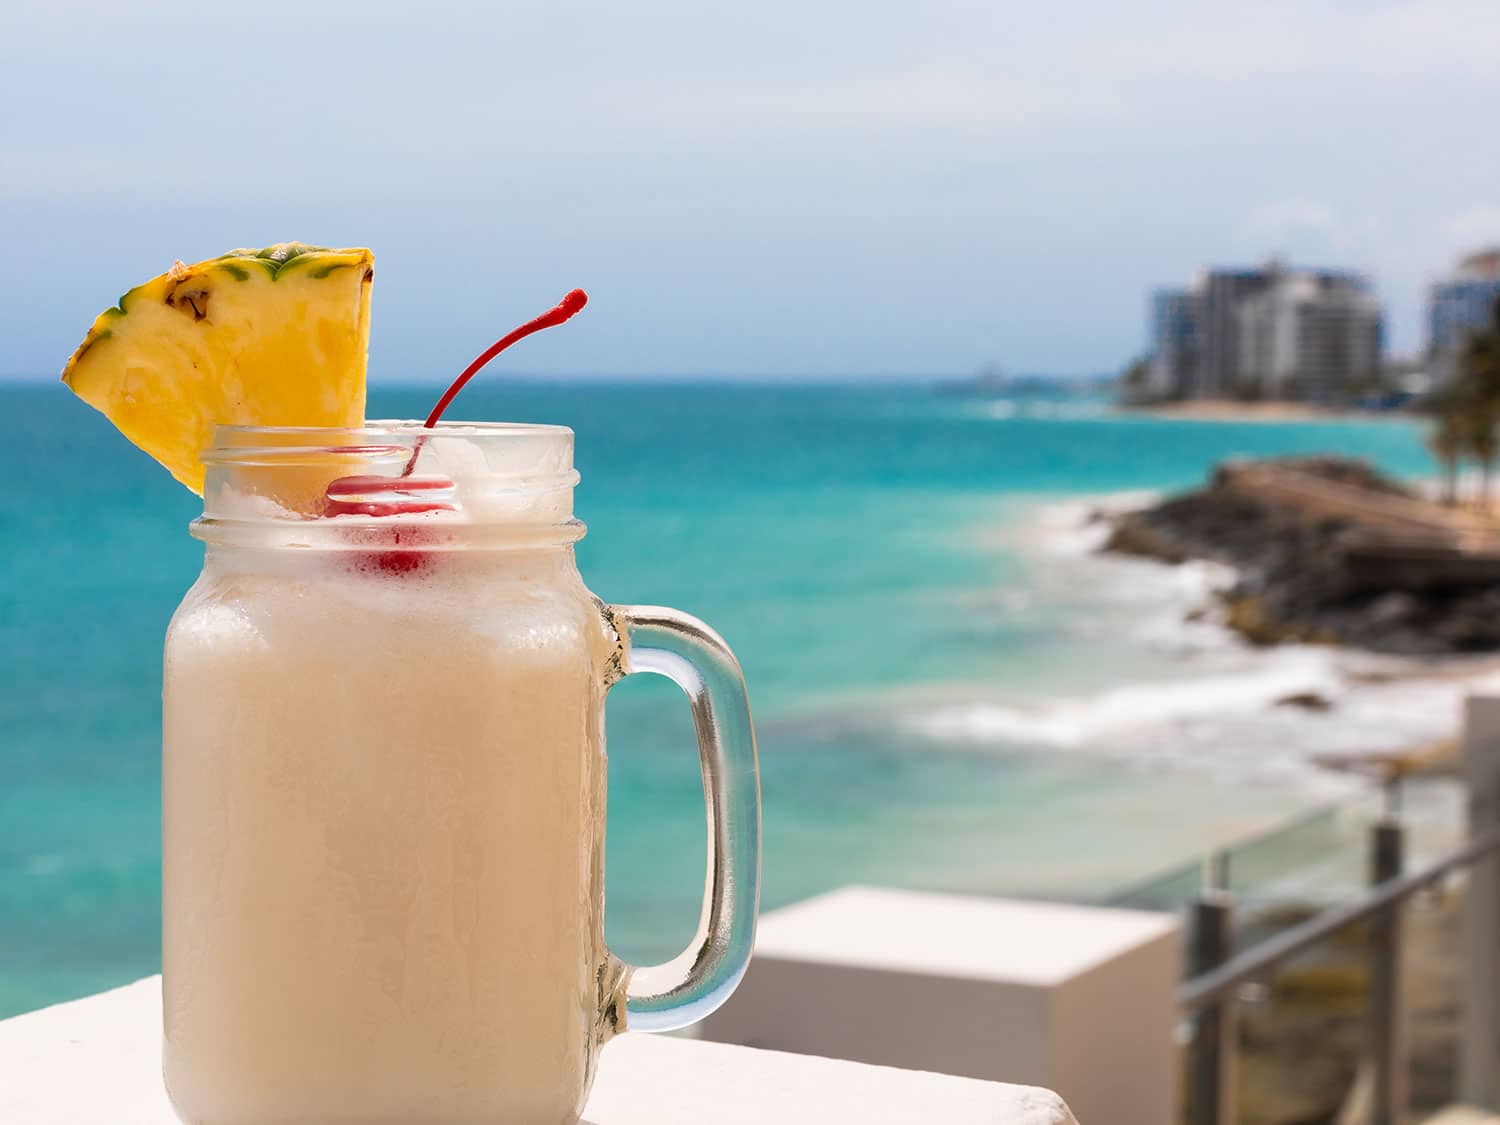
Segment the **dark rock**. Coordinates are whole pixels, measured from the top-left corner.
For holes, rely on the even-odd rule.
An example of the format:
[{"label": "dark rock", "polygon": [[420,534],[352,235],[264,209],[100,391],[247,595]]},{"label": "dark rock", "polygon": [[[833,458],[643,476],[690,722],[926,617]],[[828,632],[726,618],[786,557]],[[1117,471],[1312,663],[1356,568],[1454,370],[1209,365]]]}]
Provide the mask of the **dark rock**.
[{"label": "dark rock", "polygon": [[[1347,545],[1358,527],[1348,519],[1316,514],[1234,485],[1230,466],[1220,465],[1205,488],[1165,499],[1147,508],[1114,517],[1114,527],[1103,549],[1175,563],[1198,558],[1220,561],[1237,569],[1237,583],[1225,596],[1226,623],[1254,643],[1266,645],[1290,642],[1346,644],[1383,652],[1414,655],[1500,650],[1500,586],[1486,585],[1432,589],[1379,589],[1356,581],[1347,560]],[[1314,457],[1267,462],[1372,493],[1412,500],[1416,496],[1363,462],[1332,457]]]},{"label": "dark rock", "polygon": [[1420,619],[1423,609],[1422,603],[1411,594],[1399,591],[1394,591],[1379,596],[1370,603],[1366,616],[1368,624],[1375,628],[1391,628]]},{"label": "dark rock", "polygon": [[1192,550],[1175,542],[1171,536],[1162,532],[1148,523],[1125,517],[1116,523],[1102,549],[1109,552],[1139,556],[1170,564],[1179,564],[1193,557]]},{"label": "dark rock", "polygon": [[1320,693],[1309,691],[1290,694],[1275,700],[1276,706],[1293,707],[1309,711],[1324,712],[1333,709],[1333,703]]}]

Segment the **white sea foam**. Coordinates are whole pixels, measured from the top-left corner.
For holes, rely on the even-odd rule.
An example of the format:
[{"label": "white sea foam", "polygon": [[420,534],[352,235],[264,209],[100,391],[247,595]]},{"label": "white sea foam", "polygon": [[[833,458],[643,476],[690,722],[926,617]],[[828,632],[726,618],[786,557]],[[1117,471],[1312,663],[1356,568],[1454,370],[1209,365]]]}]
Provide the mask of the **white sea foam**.
[{"label": "white sea foam", "polygon": [[1290,695],[1312,691],[1324,696],[1343,694],[1327,660],[1318,658],[1321,654],[1301,650],[1255,671],[1169,682],[1126,684],[1085,698],[1058,698],[1013,705],[978,703],[938,709],[916,720],[917,727],[930,736],[977,741],[1004,740],[1072,749],[1108,739],[1168,730],[1192,721],[1260,711]]},{"label": "white sea foam", "polygon": [[[1233,569],[1206,562],[1169,566],[1146,560],[1098,555],[1108,527],[1090,513],[1149,503],[1149,493],[1040,504],[1006,533],[1024,568],[1025,612],[1048,613],[1048,622],[1079,655],[1079,664],[1061,690],[1049,679],[1044,692],[1000,689],[986,697],[922,705],[906,711],[897,723],[919,739],[950,746],[1096,755],[1143,765],[1204,770],[1238,776],[1295,780],[1301,785],[1340,784],[1326,769],[1327,762],[1409,750],[1455,733],[1465,691],[1494,665],[1462,660],[1420,662],[1310,645],[1254,648],[1224,627],[1214,594],[1234,579]],[[1294,696],[1313,700],[1313,709],[1290,702]]]},{"label": "white sea foam", "polygon": [[1022,419],[1067,421],[1105,419],[1115,416],[1114,407],[1108,402],[1091,399],[1068,399],[1028,398],[1013,398],[987,399],[964,404],[962,412],[974,417],[998,420]]},{"label": "white sea foam", "polygon": [[1229,587],[1236,577],[1232,568],[1207,560],[1196,560],[1169,567],[1148,559],[1099,553],[1109,534],[1109,522],[1098,514],[1132,509],[1151,502],[1158,494],[1145,491],[1041,503],[1008,528],[1001,538],[1019,559],[1030,604],[1049,614],[1050,625],[1110,647],[1143,648],[1162,654],[1199,655],[1233,647],[1234,638],[1222,628],[1217,593]]},{"label": "white sea foam", "polygon": [[[1454,734],[1469,678],[1438,676],[1369,684],[1358,680],[1330,654],[1291,650],[1267,658],[1237,674],[1122,685],[1093,695],[1010,702],[968,701],[908,712],[901,723],[923,741],[973,749],[1029,750],[1093,756],[1147,768],[1166,767],[1260,781],[1289,781],[1304,786],[1341,787],[1348,778],[1330,773],[1328,767],[1410,750]],[[1327,702],[1327,710],[1309,710],[1286,701],[1305,694]]]}]

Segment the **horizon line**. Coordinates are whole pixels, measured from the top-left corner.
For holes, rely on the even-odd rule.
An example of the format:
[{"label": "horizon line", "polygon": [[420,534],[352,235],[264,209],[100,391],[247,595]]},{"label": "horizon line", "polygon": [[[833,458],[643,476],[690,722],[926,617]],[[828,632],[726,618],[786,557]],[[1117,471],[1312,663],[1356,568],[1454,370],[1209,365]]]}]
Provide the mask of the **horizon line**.
[{"label": "horizon line", "polygon": [[[820,374],[788,374],[736,372],[653,373],[589,372],[508,372],[492,382],[543,384],[556,382],[637,384],[650,383],[702,384],[711,383],[820,385],[865,382],[920,384],[978,381],[992,377],[983,372],[922,374],[894,372]],[[396,389],[441,386],[450,381],[447,376],[398,376],[372,375],[367,378],[367,387]],[[1005,381],[1087,382],[1116,378],[1115,373],[1062,373],[1019,372],[1000,376]],[[59,374],[0,373],[0,385],[33,385],[61,381]]]}]

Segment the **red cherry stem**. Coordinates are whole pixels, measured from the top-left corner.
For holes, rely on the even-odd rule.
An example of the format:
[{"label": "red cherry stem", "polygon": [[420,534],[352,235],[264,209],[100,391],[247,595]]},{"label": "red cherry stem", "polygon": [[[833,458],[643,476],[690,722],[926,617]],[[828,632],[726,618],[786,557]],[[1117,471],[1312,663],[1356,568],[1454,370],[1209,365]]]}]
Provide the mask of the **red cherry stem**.
[{"label": "red cherry stem", "polygon": [[[544,329],[564,323],[584,307],[588,299],[583,290],[575,288],[565,295],[556,306],[513,330],[488,348],[472,361],[446,390],[427,417],[423,429],[432,429],[457,395],[476,373],[502,352],[526,337]],[[410,476],[414,469],[422,447],[424,435],[419,435],[402,476]]]}]

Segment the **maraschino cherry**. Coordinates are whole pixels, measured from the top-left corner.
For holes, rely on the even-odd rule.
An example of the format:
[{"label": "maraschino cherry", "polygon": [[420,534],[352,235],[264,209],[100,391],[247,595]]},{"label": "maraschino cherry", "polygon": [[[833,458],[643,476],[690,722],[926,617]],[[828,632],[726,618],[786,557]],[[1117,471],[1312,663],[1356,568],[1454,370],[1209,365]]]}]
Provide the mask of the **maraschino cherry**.
[{"label": "maraschino cherry", "polygon": [[426,429],[433,428],[456,396],[476,373],[499,354],[522,339],[538,331],[564,323],[584,307],[588,299],[583,289],[575,288],[565,295],[555,307],[518,327],[485,350],[461,373],[440,398],[423,424]]},{"label": "maraschino cherry", "polygon": [[[584,307],[588,299],[583,290],[574,288],[550,310],[519,326],[489,347],[464,369],[439,399],[426,419],[408,460],[399,478],[365,475],[341,477],[327,486],[321,515],[359,515],[385,517],[455,509],[444,494],[451,493],[455,486],[453,481],[441,475],[413,475],[427,431],[434,428],[451,402],[476,373],[503,351],[535,332],[564,323]],[[425,498],[418,493],[434,493]]]}]

